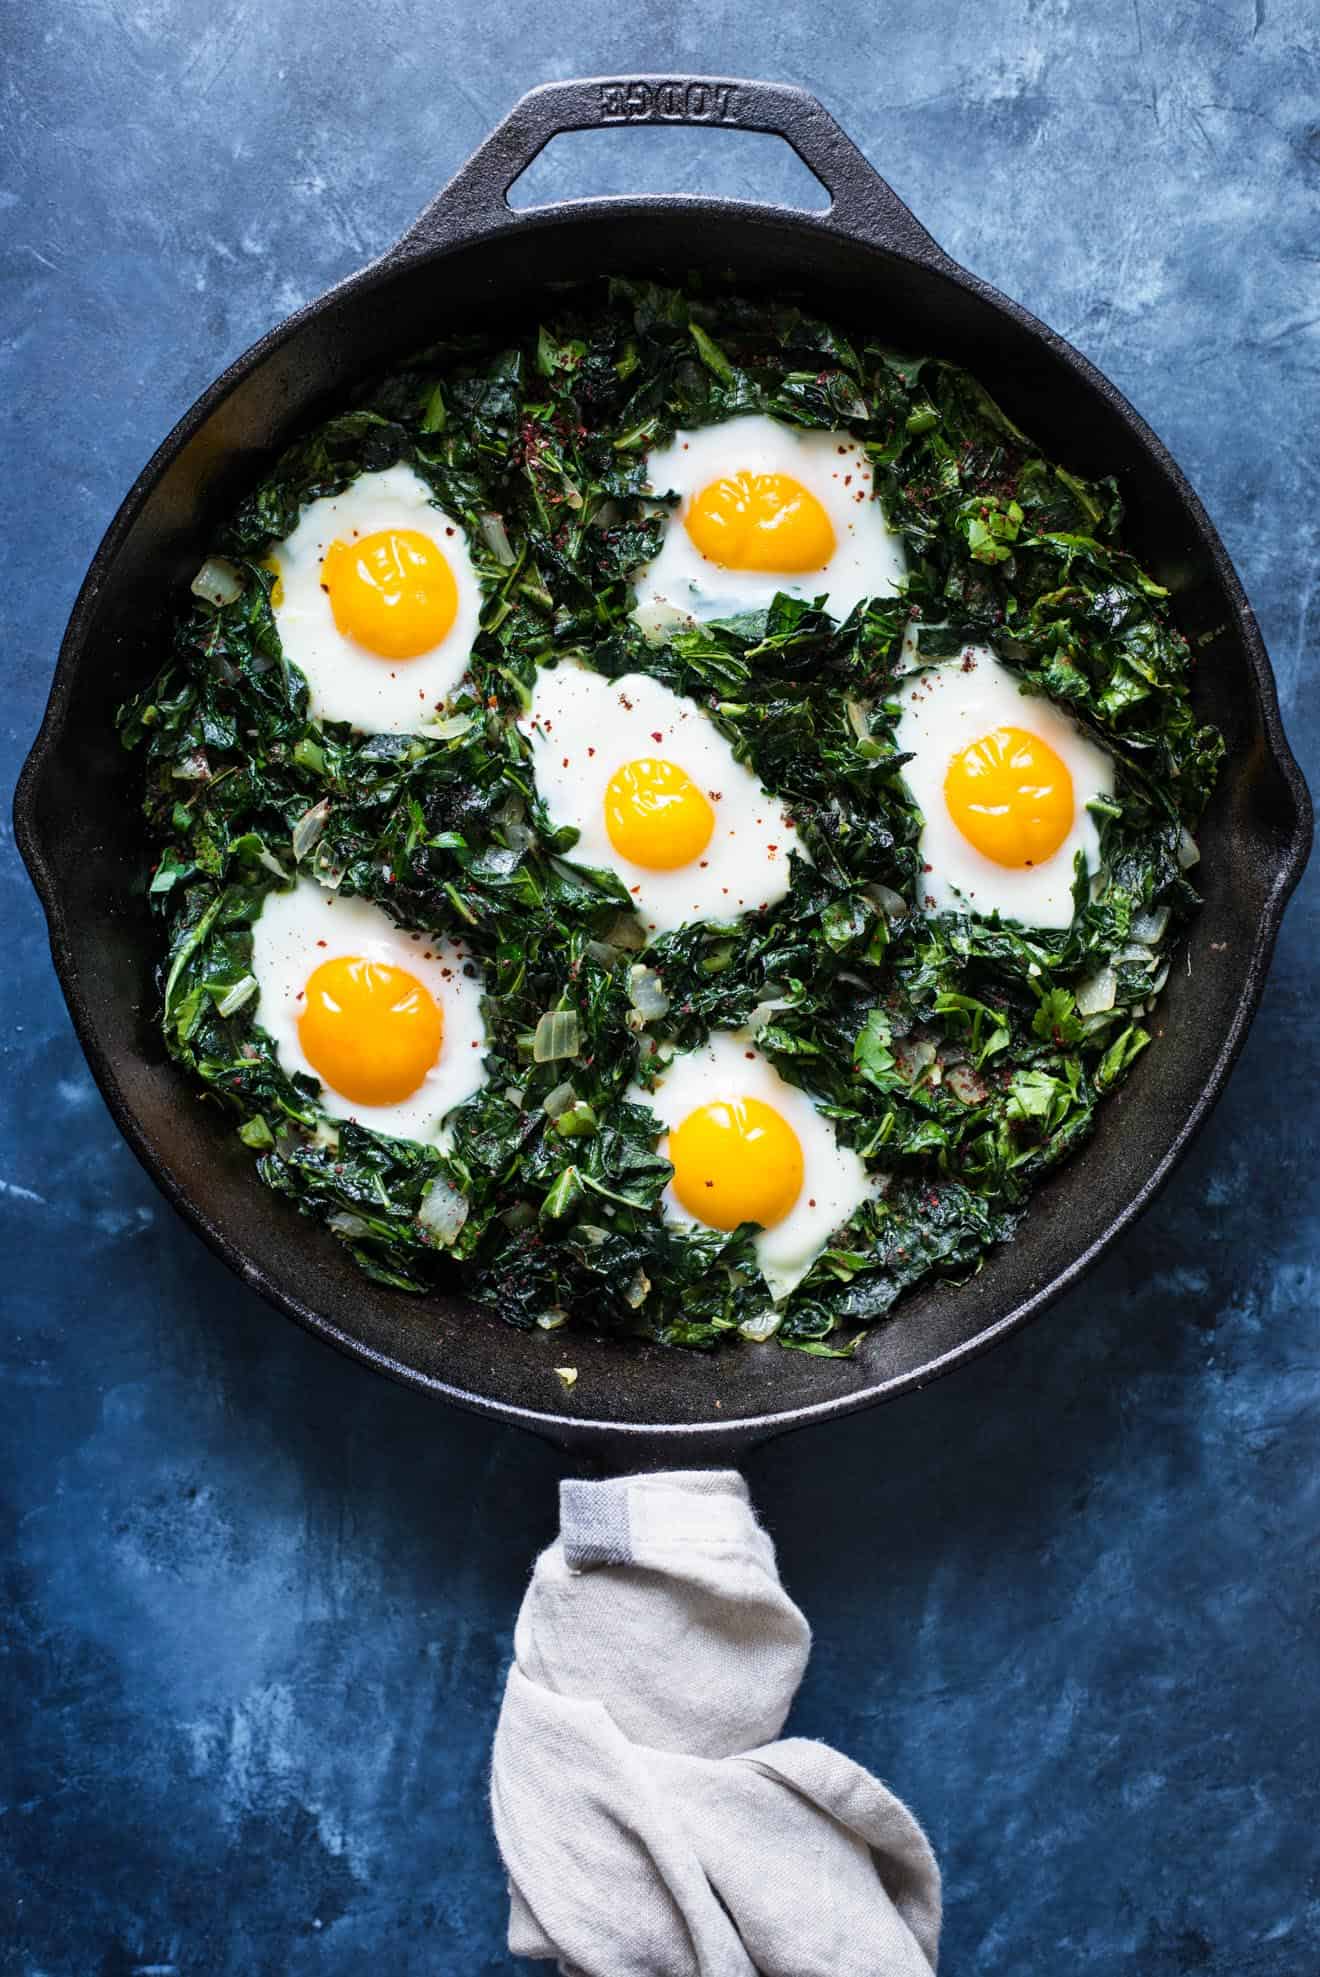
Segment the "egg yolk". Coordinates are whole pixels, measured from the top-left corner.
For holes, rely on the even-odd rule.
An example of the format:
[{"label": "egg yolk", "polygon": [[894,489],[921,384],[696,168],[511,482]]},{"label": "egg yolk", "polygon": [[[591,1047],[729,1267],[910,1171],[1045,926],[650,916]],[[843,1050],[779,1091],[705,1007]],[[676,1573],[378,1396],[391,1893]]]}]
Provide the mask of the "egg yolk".
[{"label": "egg yolk", "polygon": [[457,584],[449,563],[435,543],[420,531],[390,528],[348,541],[332,541],[321,565],[321,584],[327,590],[337,630],[377,656],[396,660],[409,660],[429,651],[442,641],[453,625],[458,605]]},{"label": "egg yolk", "polygon": [[321,1079],[349,1101],[365,1106],[396,1104],[417,1090],[440,1054],[443,1038],[443,1012],[425,985],[407,970],[352,955],[323,961],[308,978],[298,1029],[303,1051]]},{"label": "egg yolk", "polygon": [[709,1102],[693,1111],[668,1135],[667,1156],[673,1167],[673,1191],[690,1215],[709,1226],[728,1232],[748,1221],[769,1229],[784,1219],[799,1198],[804,1176],[803,1152],[797,1134],[777,1110],[758,1099]]},{"label": "egg yolk", "polygon": [[822,569],[834,553],[837,538],[828,515],[817,497],[793,477],[780,474],[740,472],[714,481],[693,498],[684,520],[689,535],[703,556],[724,568],[795,574]]},{"label": "egg yolk", "polygon": [[711,803],[681,767],[665,759],[643,758],[624,763],[609,780],[604,799],[606,827],[612,845],[620,857],[650,870],[672,870],[689,864],[706,848],[713,833],[715,818]]},{"label": "egg yolk", "polygon": [[945,797],[949,814],[962,835],[987,858],[1004,867],[1023,869],[1043,864],[1056,853],[1070,833],[1074,818],[1074,795],[1071,774],[1061,757],[1039,736],[1015,726],[1002,726],[982,736],[952,758],[945,780]]},{"label": "egg yolk", "polygon": [[285,596],[280,565],[274,554],[270,554],[260,562],[259,567],[273,575],[274,580],[269,593],[269,602],[272,610],[277,611],[283,606]]}]

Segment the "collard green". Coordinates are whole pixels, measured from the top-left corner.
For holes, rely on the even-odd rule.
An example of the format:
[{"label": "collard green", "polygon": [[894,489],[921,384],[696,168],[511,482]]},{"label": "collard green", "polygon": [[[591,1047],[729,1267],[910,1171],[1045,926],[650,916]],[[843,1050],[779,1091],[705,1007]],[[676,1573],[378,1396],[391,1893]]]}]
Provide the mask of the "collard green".
[{"label": "collard green", "polygon": [[[617,280],[579,293],[504,344],[453,338],[425,351],[287,453],[219,535],[156,680],[120,714],[123,740],[145,753],[152,898],[162,917],[161,1013],[168,1048],[232,1116],[264,1182],[328,1225],[371,1276],[410,1292],[453,1281],[523,1328],[571,1321],[703,1348],[740,1334],[821,1355],[844,1353],[922,1277],[973,1272],[988,1246],[1011,1239],[1034,1183],[1087,1138],[1097,1108],[1145,1047],[1172,940],[1193,905],[1194,830],[1223,747],[1191,710],[1191,655],[1162,591],[1124,549],[1119,490],[1050,462],[965,372],[816,320],[799,307]],[[793,816],[813,863],[796,859],[788,897],[765,912],[644,942],[618,878],[581,867],[540,806],[516,722],[539,665],[570,656],[609,675],[642,669],[699,703]],[[899,666],[956,656],[969,641],[989,642],[1029,690],[1060,702],[1116,759],[1116,796],[1102,808],[1103,884],[1079,872],[1074,923],[1063,933],[918,912],[920,819],[905,794],[894,737]],[[325,1117],[312,1079],[286,1075],[261,1027],[249,932],[268,891],[302,874],[376,901],[405,928],[462,932],[486,972],[489,1083],[453,1116],[447,1153]],[[645,642],[630,617],[630,573],[658,547],[664,506],[643,497],[647,450],[673,433],[754,410],[798,426],[846,429],[865,443],[885,510],[908,547],[909,587],[836,623],[819,607],[782,597],[766,612]],[[281,653],[264,560],[310,500],[406,459],[465,527],[486,601],[467,686],[425,734],[370,736],[308,721],[306,684]],[[665,1225],[657,1205],[669,1175],[648,1110],[628,1101],[644,1037],[666,1052],[744,1024],[786,1079],[808,1088],[880,1186],[781,1309],[771,1312],[746,1231],[692,1238]]]}]

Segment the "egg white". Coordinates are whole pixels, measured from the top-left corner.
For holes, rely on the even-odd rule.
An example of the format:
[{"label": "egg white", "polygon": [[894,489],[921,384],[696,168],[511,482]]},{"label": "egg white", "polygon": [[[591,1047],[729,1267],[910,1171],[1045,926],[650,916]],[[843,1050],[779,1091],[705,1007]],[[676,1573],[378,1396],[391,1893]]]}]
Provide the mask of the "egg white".
[{"label": "egg white", "polygon": [[[362,474],[339,494],[314,501],[303,510],[293,532],[273,550],[284,593],[273,613],[286,657],[308,680],[310,714],[319,721],[345,721],[367,732],[412,732],[430,722],[463,678],[479,626],[482,599],[480,583],[462,526],[436,505],[428,487],[408,465],[400,463],[384,471]],[[331,543],[388,529],[414,530],[431,538],[449,563],[459,593],[454,621],[446,636],[429,651],[407,660],[380,657],[346,637],[337,628],[328,594],[321,587],[321,564]]]},{"label": "egg white", "polygon": [[[903,682],[896,746],[914,758],[902,767],[902,778],[923,819],[920,847],[925,870],[917,883],[917,906],[929,915],[969,912],[984,917],[996,912],[1004,919],[1039,928],[1066,928],[1072,923],[1075,856],[1082,851],[1092,880],[1100,873],[1100,831],[1087,805],[1096,798],[1113,795],[1113,759],[1086,737],[1061,709],[1043,696],[1023,694],[1020,679],[998,662],[989,646],[968,646],[959,657],[911,674]],[[1072,828],[1058,850],[1045,862],[1021,870],[1000,866],[968,842],[949,813],[943,787],[951,759],[984,734],[1007,724],[1038,735],[1061,757],[1072,778],[1075,808]]]},{"label": "egg white", "polygon": [[[629,674],[611,681],[571,661],[538,673],[531,709],[518,722],[531,746],[536,785],[554,825],[576,827],[581,836],[570,855],[578,862],[615,871],[628,889],[648,935],[662,934],[694,922],[735,919],[784,897],[790,886],[789,854],[805,856],[782,802],[769,794],[746,767],[735,760],[731,745],[697,705],[643,674]],[[682,767],[713,804],[716,828],[700,858],[673,870],[654,870],[621,857],[610,840],[605,819],[605,794],[611,778],[626,762],[647,757],[666,759]]]},{"label": "egg white", "polygon": [[336,956],[353,956],[407,970],[426,986],[443,1013],[443,1041],[440,1055],[414,1094],[394,1104],[371,1106],[354,1103],[322,1081],[320,1104],[333,1117],[352,1119],[383,1134],[446,1147],[443,1119],[486,1082],[486,1034],[481,1012],[482,978],[461,942],[402,931],[372,902],[325,890],[313,880],[302,879],[289,891],[268,893],[253,930],[253,972],[259,984],[258,1023],[273,1039],[282,1069],[319,1080],[319,1074],[303,1052],[298,1029],[308,979],[318,966]]},{"label": "egg white", "polygon": [[[744,1032],[713,1032],[698,1049],[674,1057],[652,1091],[634,1085],[627,1095],[632,1102],[650,1109],[667,1135],[697,1108],[715,1102],[754,1099],[773,1107],[796,1133],[802,1149],[804,1177],[797,1203],[780,1222],[753,1237],[758,1263],[773,1301],[780,1302],[799,1284],[830,1239],[877,1188],[857,1152],[840,1145],[810,1094],[785,1082]],[[709,1228],[684,1207],[670,1183],[660,1199],[665,1219],[679,1228],[703,1230]],[[660,1140],[659,1152],[667,1153],[667,1139]]]},{"label": "egg white", "polygon": [[[848,433],[793,428],[765,415],[751,414],[693,431],[678,431],[670,443],[647,456],[649,490],[656,495],[678,495],[680,504],[667,520],[660,554],[634,574],[635,616],[648,636],[659,642],[684,623],[725,617],[767,607],[777,592],[809,600],[825,595],[830,615],[842,621],[860,600],[898,593],[906,576],[906,560],[901,540],[889,527],[873,491],[873,471],[861,443]],[[822,570],[792,573],[728,569],[701,555],[683,521],[694,497],[720,477],[739,473],[791,475],[814,495],[829,516],[837,540],[834,552]]]}]

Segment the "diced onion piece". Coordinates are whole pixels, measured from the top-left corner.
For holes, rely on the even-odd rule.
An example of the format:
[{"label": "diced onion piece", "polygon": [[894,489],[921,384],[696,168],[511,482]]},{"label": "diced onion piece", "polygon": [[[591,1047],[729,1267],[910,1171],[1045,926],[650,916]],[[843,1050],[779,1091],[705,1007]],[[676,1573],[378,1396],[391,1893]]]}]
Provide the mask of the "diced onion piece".
[{"label": "diced onion piece", "polygon": [[863,888],[864,893],[884,914],[887,920],[899,920],[908,917],[909,908],[902,895],[885,885],[877,882],[869,882]]},{"label": "diced onion piece", "polygon": [[1107,962],[1080,982],[1075,992],[1076,1007],[1080,1016],[1087,1017],[1110,1010],[1114,1007],[1117,989],[1117,974],[1112,966]]},{"label": "diced onion piece", "polygon": [[895,1062],[901,1076],[909,1083],[916,1084],[925,1072],[936,1060],[936,1046],[927,1040],[902,1039],[895,1042],[893,1049]]},{"label": "diced onion piece", "polygon": [[576,1057],[580,1047],[580,1026],[577,1012],[573,1009],[548,1011],[541,1016],[534,1033],[533,1048],[534,1061],[541,1063]]},{"label": "diced onion piece", "polygon": [[547,1331],[552,1331],[560,1328],[569,1322],[569,1314],[563,1308],[554,1306],[539,1314],[536,1321],[538,1328]]},{"label": "diced onion piece", "polygon": [[643,1269],[639,1267],[624,1291],[624,1299],[631,1308],[637,1309],[644,1303],[651,1289],[651,1281]]},{"label": "diced onion piece", "polygon": [[1147,946],[1156,946],[1163,937],[1170,918],[1170,908],[1162,906],[1137,916],[1131,922],[1130,933],[1133,940]]},{"label": "diced onion piece", "polygon": [[653,646],[665,643],[672,632],[690,628],[695,622],[691,614],[662,597],[655,597],[638,606],[632,616],[647,643]]},{"label": "diced onion piece", "polygon": [[329,798],[322,798],[299,818],[292,831],[292,849],[295,860],[301,862],[315,847],[323,834],[332,806]]},{"label": "diced onion piece", "polygon": [[481,513],[479,527],[482,538],[498,562],[505,567],[510,567],[516,562],[516,556],[509,539],[502,515],[494,511]]},{"label": "diced onion piece", "polygon": [[865,704],[849,698],[844,701],[845,712],[850,726],[856,738],[861,742],[870,739],[869,711]]},{"label": "diced onion piece", "polygon": [[217,1014],[222,1017],[227,1017],[237,1012],[256,994],[258,987],[257,979],[254,974],[249,973],[231,985],[219,999],[216,1004]]},{"label": "diced onion piece", "polygon": [[584,952],[605,969],[611,969],[619,959],[619,951],[607,942],[593,939],[586,942]]},{"label": "diced onion piece", "polygon": [[1199,862],[1200,856],[1199,848],[1191,834],[1184,825],[1181,830],[1177,853],[1177,861],[1181,869],[1185,871],[1190,869]]},{"label": "diced onion piece", "polygon": [[970,1106],[982,1103],[988,1097],[988,1088],[979,1074],[970,1063],[960,1062],[946,1066],[945,1081],[954,1094],[962,1103]]},{"label": "diced onion piece", "polygon": [[466,734],[474,724],[475,716],[470,713],[458,713],[427,724],[418,731],[428,738],[444,741],[454,740]]},{"label": "diced onion piece", "polygon": [[234,565],[224,558],[206,558],[192,581],[190,589],[198,598],[219,608],[234,602],[242,593],[244,585]]},{"label": "diced onion piece", "polygon": [[361,1217],[348,1211],[338,1211],[327,1218],[327,1226],[337,1234],[347,1238],[358,1238],[369,1233],[369,1224]]},{"label": "diced onion piece", "polygon": [[645,944],[645,936],[639,923],[633,915],[620,912],[607,930],[606,938],[614,948],[626,951],[639,951]]},{"label": "diced onion piece", "polygon": [[542,1102],[542,1109],[548,1119],[554,1120],[569,1109],[574,1101],[575,1095],[573,1085],[566,1081],[556,1086]]},{"label": "diced onion piece", "polygon": [[744,1339],[757,1343],[766,1341],[776,1333],[782,1321],[782,1312],[771,1307],[743,1321],[737,1329]]},{"label": "diced onion piece", "polygon": [[647,1022],[663,1018],[670,1006],[670,1000],[663,988],[659,974],[653,969],[640,964],[633,964],[629,971],[629,996],[633,1009]]},{"label": "diced onion piece", "polygon": [[419,1209],[418,1218],[420,1225],[443,1245],[450,1245],[454,1242],[467,1220],[469,1209],[467,1198],[443,1176],[437,1176],[430,1185]]}]

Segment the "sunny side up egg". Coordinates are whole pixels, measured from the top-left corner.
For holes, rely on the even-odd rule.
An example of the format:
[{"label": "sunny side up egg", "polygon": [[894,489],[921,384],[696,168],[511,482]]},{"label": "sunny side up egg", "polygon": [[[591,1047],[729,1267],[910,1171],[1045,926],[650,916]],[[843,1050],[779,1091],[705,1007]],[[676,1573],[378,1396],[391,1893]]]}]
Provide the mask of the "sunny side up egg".
[{"label": "sunny side up egg", "polygon": [[384,471],[362,474],[340,493],[308,504],[290,535],[276,546],[268,562],[276,577],[270,601],[285,655],[307,678],[312,718],[347,722],[367,732],[411,732],[431,721],[464,676],[479,625],[482,590],[461,525],[437,507],[428,487],[409,466],[400,463]]},{"label": "sunny side up egg", "polygon": [[900,538],[890,530],[873,492],[872,468],[860,443],[848,433],[797,429],[763,415],[747,415],[695,431],[677,431],[669,445],[648,455],[649,491],[679,497],[677,510],[668,518],[659,555],[634,574],[635,616],[647,635],[658,642],[684,622],[711,620],[767,607],[777,592],[809,600],[825,595],[830,615],[841,621],[862,599],[895,594],[902,586],[907,566]]},{"label": "sunny side up egg", "polygon": [[788,1084],[742,1032],[715,1032],[696,1050],[674,1057],[651,1091],[635,1086],[627,1094],[632,1102],[650,1109],[665,1130],[658,1149],[675,1170],[661,1200],[665,1218],[681,1229],[733,1230],[746,1221],[761,1225],[753,1246],[771,1298],[780,1302],[800,1283],[823,1248],[876,1187],[857,1153],[840,1145],[809,1093]]},{"label": "sunny side up egg", "polygon": [[783,807],[733,755],[732,747],[701,708],[645,675],[629,674],[612,681],[567,660],[538,673],[531,708],[518,722],[531,747],[536,785],[553,825],[577,828],[580,836],[571,856],[580,863],[613,870],[626,885],[649,936],[695,922],[734,919],[783,897],[790,887],[789,854],[804,855]]},{"label": "sunny side up egg", "polygon": [[486,1082],[481,976],[460,942],[400,930],[371,902],[326,891],[313,881],[302,880],[290,891],[269,893],[254,925],[252,971],[259,985],[258,1022],[274,1041],[279,1062],[288,1074],[303,1073],[321,1081],[324,1111],[394,1137],[444,1145],[443,1120]]},{"label": "sunny side up egg", "polygon": [[1023,694],[1020,680],[999,663],[988,646],[971,646],[957,658],[911,675],[904,681],[896,739],[899,750],[912,756],[900,773],[923,819],[920,847],[925,870],[918,882],[917,904],[929,914],[969,912],[1040,928],[1065,929],[1074,917],[1075,859],[1081,851],[1092,880],[1100,872],[1100,832],[1089,803],[1113,795],[1113,759],[1086,737],[1062,710],[1043,697]]}]

